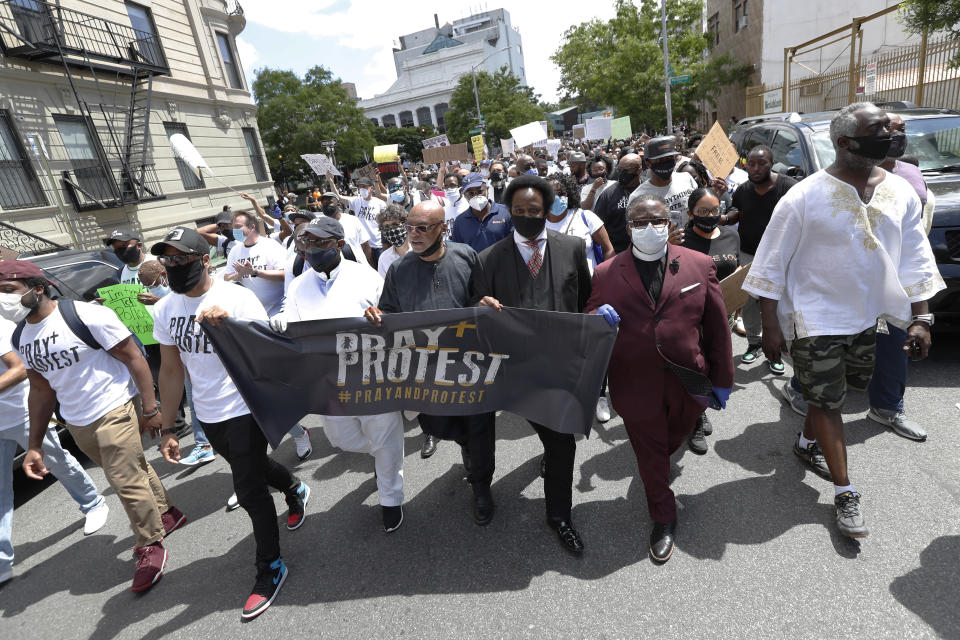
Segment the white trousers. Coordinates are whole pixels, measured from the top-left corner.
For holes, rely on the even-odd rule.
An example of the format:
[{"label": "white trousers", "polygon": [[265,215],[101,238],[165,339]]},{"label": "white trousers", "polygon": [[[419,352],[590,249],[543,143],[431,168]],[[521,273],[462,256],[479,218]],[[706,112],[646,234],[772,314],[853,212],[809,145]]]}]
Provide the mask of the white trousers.
[{"label": "white trousers", "polygon": [[332,445],[345,451],[367,453],[374,457],[379,497],[381,506],[400,506],[403,502],[403,470],[404,445],[403,420],[400,411],[383,414],[364,416],[323,416],[324,432]]}]

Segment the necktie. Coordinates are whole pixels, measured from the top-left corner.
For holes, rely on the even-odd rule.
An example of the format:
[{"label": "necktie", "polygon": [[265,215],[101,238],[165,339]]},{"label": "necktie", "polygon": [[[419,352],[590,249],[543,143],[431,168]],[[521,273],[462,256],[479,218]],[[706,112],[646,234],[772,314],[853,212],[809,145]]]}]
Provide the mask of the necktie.
[{"label": "necktie", "polygon": [[533,248],[533,255],[527,263],[528,270],[533,278],[536,278],[542,266],[543,258],[542,253],[540,250],[538,241],[531,241],[529,240],[524,242],[524,244]]}]

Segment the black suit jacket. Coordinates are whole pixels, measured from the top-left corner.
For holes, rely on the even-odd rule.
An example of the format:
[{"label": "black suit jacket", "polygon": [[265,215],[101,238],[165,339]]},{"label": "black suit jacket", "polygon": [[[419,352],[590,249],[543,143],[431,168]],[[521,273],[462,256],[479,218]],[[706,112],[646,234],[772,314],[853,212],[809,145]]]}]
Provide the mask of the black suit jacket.
[{"label": "black suit jacket", "polygon": [[[553,285],[553,299],[551,307],[543,310],[578,313],[582,312],[590,296],[591,288],[591,278],[587,261],[585,244],[582,238],[560,234],[548,229],[544,265],[537,279],[550,278]],[[492,296],[505,306],[522,307],[520,285],[517,276],[518,265],[527,268],[511,234],[479,253],[484,277],[483,295]]]}]

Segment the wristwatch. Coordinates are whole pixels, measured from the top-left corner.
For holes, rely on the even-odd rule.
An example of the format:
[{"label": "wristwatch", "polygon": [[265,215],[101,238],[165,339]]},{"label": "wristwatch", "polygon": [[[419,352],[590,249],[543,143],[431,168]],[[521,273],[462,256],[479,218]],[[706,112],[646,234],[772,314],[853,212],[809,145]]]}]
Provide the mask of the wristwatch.
[{"label": "wristwatch", "polygon": [[914,315],[912,318],[913,323],[921,322],[926,323],[931,328],[934,324],[934,314],[929,313],[927,314],[922,314]]},{"label": "wristwatch", "polygon": [[258,277],[258,270],[256,269],[254,269],[251,274],[251,277]]}]

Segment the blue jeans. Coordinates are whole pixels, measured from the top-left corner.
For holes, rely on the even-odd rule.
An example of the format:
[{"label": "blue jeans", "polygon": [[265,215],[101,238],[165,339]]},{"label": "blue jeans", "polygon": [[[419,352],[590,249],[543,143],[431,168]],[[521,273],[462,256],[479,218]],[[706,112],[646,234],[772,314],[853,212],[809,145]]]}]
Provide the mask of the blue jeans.
[{"label": "blue jeans", "polygon": [[192,429],[196,446],[205,447],[210,446],[209,442],[195,411],[193,401],[192,386],[189,377],[185,375],[185,394],[187,403],[191,413]]},{"label": "blue jeans", "polygon": [[[11,540],[14,505],[13,484],[13,463],[18,443],[23,449],[28,449],[29,433],[29,422],[20,426],[0,431],[0,574],[12,568],[14,557],[14,552]],[[72,454],[62,447],[55,430],[52,426],[47,432],[43,443],[44,463],[80,507],[81,512],[86,513],[103,500],[92,480]]]},{"label": "blue jeans", "polygon": [[876,333],[876,359],[872,378],[868,388],[870,406],[876,409],[898,411],[903,411],[903,399],[906,383],[908,364],[908,353],[902,349],[907,338],[906,332],[888,323],[889,334]]}]

